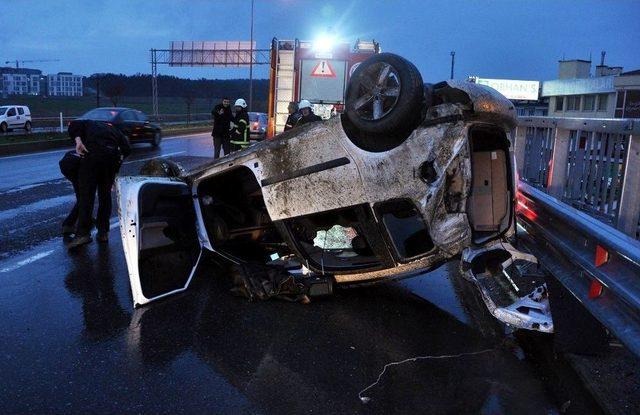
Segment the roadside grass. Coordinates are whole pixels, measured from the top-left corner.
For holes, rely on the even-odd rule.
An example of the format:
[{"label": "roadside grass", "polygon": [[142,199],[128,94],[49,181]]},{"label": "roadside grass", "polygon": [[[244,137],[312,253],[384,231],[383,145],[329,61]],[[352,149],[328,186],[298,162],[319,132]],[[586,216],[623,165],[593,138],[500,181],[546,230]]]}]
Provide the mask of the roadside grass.
[{"label": "roadside grass", "polygon": [[[62,133],[56,132],[35,133],[16,135],[0,135],[0,145],[4,145],[19,144],[59,140],[69,140],[69,144],[72,145],[66,131]],[[200,123],[187,124],[175,124],[162,127],[162,133],[164,137],[178,135],[184,133],[192,133],[207,132],[211,130],[210,124]]]},{"label": "roadside grass", "polygon": [[[29,106],[32,116],[37,118],[50,117],[58,117],[61,111],[65,117],[72,117],[79,116],[96,107],[96,96],[67,97],[21,96],[11,96],[5,99],[0,98],[0,105],[24,105]],[[159,114],[187,114],[187,107],[184,98],[178,97],[159,97]],[[151,97],[119,97],[117,106],[136,108],[148,114],[152,113],[152,102]],[[215,101],[211,99],[196,98],[191,107],[191,113],[210,113]],[[107,97],[101,97],[100,106],[114,106]]]},{"label": "roadside grass", "polygon": [[[25,105],[30,108],[32,116],[36,118],[53,117],[58,117],[61,111],[64,117],[76,117],[96,107],[96,96],[70,97],[51,97],[22,95],[20,96],[10,96],[6,98],[0,98],[0,105]],[[164,97],[160,96],[158,100],[158,114],[187,114],[187,104],[184,97]],[[144,112],[148,114],[152,114],[152,97],[131,97],[123,96],[118,99],[117,105],[123,107],[130,107]],[[219,98],[195,98],[191,106],[191,114],[204,113],[209,114],[215,105],[219,102]],[[112,102],[106,97],[101,97],[100,106],[113,106]],[[266,107],[266,102],[254,101],[254,108]],[[35,128],[38,122],[34,121]]]}]

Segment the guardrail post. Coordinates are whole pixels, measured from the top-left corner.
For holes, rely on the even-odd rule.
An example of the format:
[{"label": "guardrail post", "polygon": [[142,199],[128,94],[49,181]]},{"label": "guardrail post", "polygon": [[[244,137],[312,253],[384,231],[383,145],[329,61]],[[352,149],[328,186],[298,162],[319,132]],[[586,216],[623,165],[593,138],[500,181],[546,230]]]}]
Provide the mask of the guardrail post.
[{"label": "guardrail post", "polygon": [[640,135],[630,135],[625,162],[624,176],[622,186],[619,211],[618,215],[617,228],[621,231],[635,239],[640,215]]},{"label": "guardrail post", "polygon": [[526,135],[527,126],[519,126],[515,128],[514,149],[514,153],[519,177],[523,177],[523,172],[525,161]]},{"label": "guardrail post", "polygon": [[63,114],[61,111],[59,114],[59,119],[60,131],[61,133],[64,132],[63,125]]},{"label": "guardrail post", "polygon": [[549,176],[547,191],[548,194],[560,200],[563,199],[566,182],[568,156],[569,154],[570,130],[567,129],[555,128],[555,134],[552,158],[551,159],[551,171],[548,172]]}]

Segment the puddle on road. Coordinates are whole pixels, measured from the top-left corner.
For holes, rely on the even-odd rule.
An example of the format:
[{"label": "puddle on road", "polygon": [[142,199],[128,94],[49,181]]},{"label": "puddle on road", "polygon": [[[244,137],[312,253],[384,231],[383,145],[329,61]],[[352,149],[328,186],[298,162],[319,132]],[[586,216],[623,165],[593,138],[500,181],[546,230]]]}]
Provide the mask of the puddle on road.
[{"label": "puddle on road", "polygon": [[458,272],[458,261],[448,263],[431,272],[416,277],[403,280],[398,282],[398,284],[420,297],[453,316],[457,319],[465,324],[471,324],[461,303],[461,301],[457,296],[450,278]]}]

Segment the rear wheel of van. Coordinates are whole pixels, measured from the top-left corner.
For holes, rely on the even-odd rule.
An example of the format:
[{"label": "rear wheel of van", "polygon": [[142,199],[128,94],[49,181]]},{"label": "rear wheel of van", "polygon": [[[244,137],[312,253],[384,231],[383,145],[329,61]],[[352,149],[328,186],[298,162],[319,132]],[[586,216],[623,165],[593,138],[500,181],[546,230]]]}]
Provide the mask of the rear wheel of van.
[{"label": "rear wheel of van", "polygon": [[2,133],[6,133],[8,131],[8,127],[7,123],[3,122],[1,123],[0,124],[0,132]]},{"label": "rear wheel of van", "polygon": [[365,150],[375,152],[387,151],[400,145],[421,122],[424,102],[424,86],[420,73],[412,63],[397,55],[389,53],[379,53],[361,63],[352,75],[347,88],[345,104],[346,119],[343,125],[352,142],[357,146]]},{"label": "rear wheel of van", "polygon": [[27,132],[31,132],[32,128],[32,125],[30,121],[27,121],[24,126],[24,128]]}]

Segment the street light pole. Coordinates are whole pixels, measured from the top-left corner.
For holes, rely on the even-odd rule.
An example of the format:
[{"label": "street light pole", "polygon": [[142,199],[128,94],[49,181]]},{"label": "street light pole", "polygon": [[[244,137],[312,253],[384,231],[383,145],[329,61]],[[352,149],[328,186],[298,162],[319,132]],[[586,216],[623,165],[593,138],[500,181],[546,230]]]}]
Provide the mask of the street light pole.
[{"label": "street light pole", "polygon": [[451,68],[450,79],[453,79],[454,77],[454,73],[455,55],[455,51],[452,51],[450,52],[451,56]]},{"label": "street light pole", "polygon": [[99,108],[100,106],[100,74],[97,74],[96,77],[96,107]]},{"label": "street light pole", "polygon": [[249,111],[252,111],[253,107],[252,108],[253,92],[253,47],[254,15],[254,0],[251,0],[250,34],[250,51],[249,74],[249,78],[250,83],[249,88]]}]

